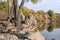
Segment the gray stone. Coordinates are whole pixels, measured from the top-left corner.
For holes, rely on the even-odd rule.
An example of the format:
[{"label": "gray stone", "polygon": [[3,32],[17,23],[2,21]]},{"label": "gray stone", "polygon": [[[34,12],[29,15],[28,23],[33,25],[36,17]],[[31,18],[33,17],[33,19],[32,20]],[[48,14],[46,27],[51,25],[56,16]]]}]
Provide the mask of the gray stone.
[{"label": "gray stone", "polygon": [[1,34],[0,36],[0,40],[18,40],[18,37],[14,35],[8,34]]},{"label": "gray stone", "polygon": [[34,40],[45,40],[45,37],[40,34],[40,32],[33,32],[35,33],[30,33],[30,35],[28,37],[29,39]]}]

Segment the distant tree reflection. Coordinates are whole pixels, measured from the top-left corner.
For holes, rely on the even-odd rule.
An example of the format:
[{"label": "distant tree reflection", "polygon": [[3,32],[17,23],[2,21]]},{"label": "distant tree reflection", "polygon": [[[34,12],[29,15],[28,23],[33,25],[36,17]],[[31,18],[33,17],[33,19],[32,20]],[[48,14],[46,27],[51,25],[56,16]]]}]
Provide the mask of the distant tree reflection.
[{"label": "distant tree reflection", "polygon": [[51,22],[48,28],[47,27],[48,32],[52,32],[56,27],[56,23],[55,22]]}]

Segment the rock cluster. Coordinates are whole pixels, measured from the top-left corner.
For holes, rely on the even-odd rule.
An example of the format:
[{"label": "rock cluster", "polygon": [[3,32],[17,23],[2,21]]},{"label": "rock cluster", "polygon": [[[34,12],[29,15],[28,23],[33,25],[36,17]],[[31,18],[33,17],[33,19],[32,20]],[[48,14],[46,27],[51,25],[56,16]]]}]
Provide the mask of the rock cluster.
[{"label": "rock cluster", "polygon": [[[21,22],[21,26],[20,24],[21,28],[21,30],[18,29],[20,28],[14,27],[15,26],[11,23],[7,22],[4,23],[8,26],[6,28],[2,29],[3,34],[2,35],[0,36],[0,40],[45,40],[45,37],[41,35],[39,31],[35,31],[35,30],[37,26],[37,22],[34,16],[32,15],[30,16],[25,17],[25,20]],[[5,33],[7,32],[7,34],[4,34]],[[22,24],[22,22],[23,22],[23,23]],[[8,35],[8,33],[9,33],[9,34]],[[13,35],[12,36],[12,34],[13,34]]]}]

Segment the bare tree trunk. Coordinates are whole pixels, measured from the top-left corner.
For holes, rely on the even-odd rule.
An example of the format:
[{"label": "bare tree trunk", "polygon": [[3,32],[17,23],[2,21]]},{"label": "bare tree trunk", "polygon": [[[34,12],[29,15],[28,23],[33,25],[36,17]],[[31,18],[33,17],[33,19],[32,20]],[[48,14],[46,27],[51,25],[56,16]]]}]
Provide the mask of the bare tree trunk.
[{"label": "bare tree trunk", "polygon": [[13,0],[13,7],[14,5],[13,9],[14,17],[15,28],[17,24],[16,25],[17,18],[17,14],[16,16],[17,12],[17,0]]},{"label": "bare tree trunk", "polygon": [[13,15],[14,17],[13,12],[13,6],[14,8],[13,4],[13,0],[7,0],[8,6],[8,17],[9,17],[8,21],[10,21],[11,18],[12,20]]},{"label": "bare tree trunk", "polygon": [[8,21],[10,21],[10,5],[9,4],[10,0],[7,0],[8,6],[8,17],[9,17]]},{"label": "bare tree trunk", "polygon": [[20,22],[25,19],[23,18],[25,17],[22,12],[22,10],[25,0],[22,0],[21,5],[20,3],[19,10],[17,16],[17,27],[20,27]]},{"label": "bare tree trunk", "polygon": [[18,14],[20,14],[21,21],[22,20],[24,20],[24,16],[25,17],[22,12],[22,9],[24,5],[25,0],[22,0],[21,5],[20,3]]},{"label": "bare tree trunk", "polygon": [[[9,11],[9,15],[8,16],[12,18],[11,16],[13,15],[14,17],[15,28],[16,26],[19,27],[20,27],[20,24],[21,20],[24,20],[25,16],[23,15],[22,10],[24,3],[25,0],[22,0],[22,1],[19,7],[19,11],[17,13],[17,1],[19,0],[13,0],[13,4],[11,9],[10,6],[12,4],[8,5]],[[8,4],[10,1],[12,0],[8,0]],[[12,11],[9,10],[13,9],[12,10]],[[11,14],[11,12],[12,12],[12,13]]]}]

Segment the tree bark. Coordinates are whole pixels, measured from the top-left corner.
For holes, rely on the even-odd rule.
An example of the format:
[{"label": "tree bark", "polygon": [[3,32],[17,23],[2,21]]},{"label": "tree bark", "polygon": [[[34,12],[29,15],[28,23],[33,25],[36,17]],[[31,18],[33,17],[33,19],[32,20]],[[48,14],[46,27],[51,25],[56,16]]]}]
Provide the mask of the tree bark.
[{"label": "tree bark", "polygon": [[14,8],[13,4],[13,0],[7,0],[8,6],[8,20],[10,23],[10,18],[11,20],[14,15],[13,14],[13,6]]},{"label": "tree bark", "polygon": [[14,5],[13,9],[14,17],[15,28],[17,24],[16,25],[17,18],[17,14],[16,16],[17,12],[17,0],[13,0],[13,7]]},{"label": "tree bark", "polygon": [[10,0],[7,0],[8,6],[8,17],[9,17],[8,21],[10,21],[10,5],[9,4]]},{"label": "tree bark", "polygon": [[20,3],[18,14],[20,14],[21,21],[22,20],[24,20],[24,16],[25,17],[22,12],[22,9],[24,5],[25,0],[22,0],[21,5]]},{"label": "tree bark", "polygon": [[21,22],[20,24],[20,22],[25,19],[23,18],[26,16],[23,15],[22,10],[25,0],[22,0],[21,5],[20,3],[19,10],[17,16],[17,27],[20,27]]},{"label": "tree bark", "polygon": [[[8,16],[12,18],[12,14],[14,19],[15,27],[17,26],[17,27],[20,27],[20,22],[21,22],[21,20],[24,20],[25,16],[23,15],[22,10],[25,0],[22,0],[21,4],[20,3],[19,10],[17,11],[17,0],[13,0],[12,10],[10,11],[10,5],[8,5],[8,8],[9,8],[9,15]],[[8,4],[10,2],[10,0],[8,0]],[[13,11],[13,12],[12,11]],[[12,13],[11,12],[12,12]]]}]

